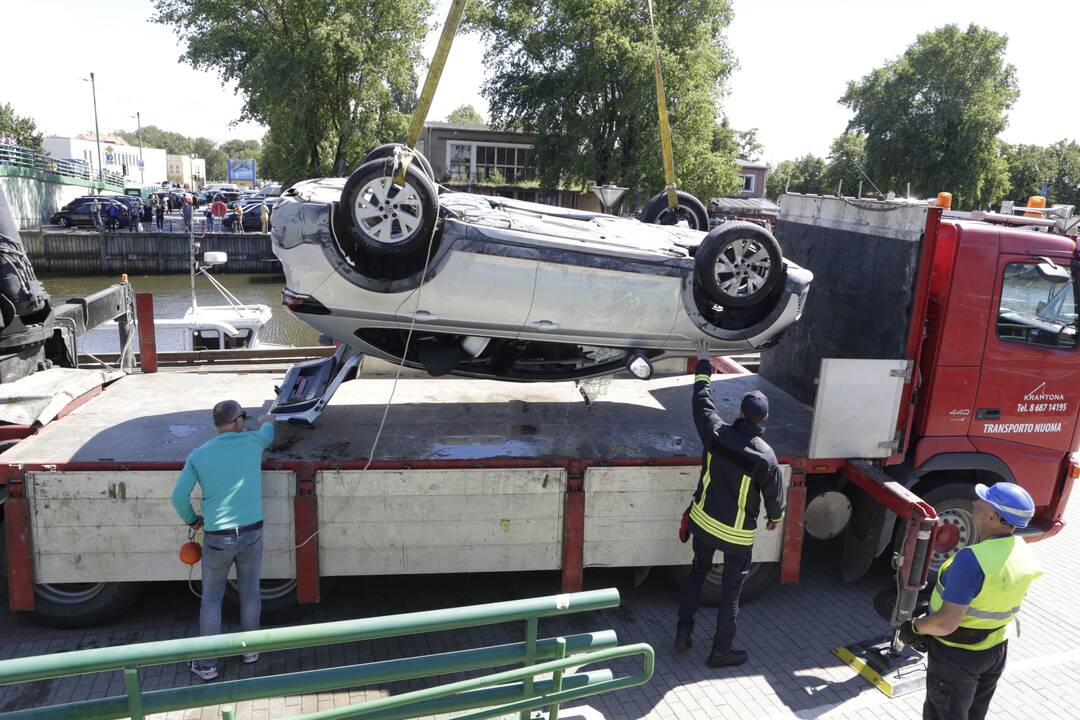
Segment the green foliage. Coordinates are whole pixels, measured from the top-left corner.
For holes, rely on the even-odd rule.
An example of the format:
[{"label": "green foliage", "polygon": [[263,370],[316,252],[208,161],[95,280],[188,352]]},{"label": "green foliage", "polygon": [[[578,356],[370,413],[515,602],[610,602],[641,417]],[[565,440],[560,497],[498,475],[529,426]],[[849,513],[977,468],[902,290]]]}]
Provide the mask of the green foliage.
[{"label": "green foliage", "polygon": [[794,161],[785,160],[769,171],[766,180],[766,197],[775,200],[785,192],[816,194],[825,194],[836,190],[829,191],[825,185],[826,161],[810,153]]},{"label": "green foliage", "polygon": [[713,131],[712,150],[726,153],[734,152],[739,160],[758,161],[763,147],[757,138],[758,128],[752,128],[746,131],[735,130],[730,125],[727,117],[723,117]]},{"label": "green foliage", "polygon": [[826,193],[837,194],[838,190],[843,195],[854,196],[858,194],[861,181],[863,196],[875,194],[874,185],[867,181],[860,170],[866,166],[866,139],[864,135],[853,132],[845,132],[832,141],[828,157],[828,163],[822,179],[822,185]]},{"label": "green foliage", "polygon": [[999,199],[1007,189],[1008,176],[1006,164],[998,145],[997,136],[1007,124],[1007,112],[1018,96],[1015,68],[1004,61],[1007,37],[972,24],[965,31],[952,24],[921,35],[899,58],[850,83],[840,102],[855,112],[848,129],[866,133],[867,172],[883,192],[894,191],[902,195],[909,181],[913,195],[928,196],[940,191],[952,191],[955,206],[974,208]]},{"label": "green foliage", "polygon": [[1046,197],[1048,204],[1069,204],[1080,207],[1080,146],[1076,142],[1063,139],[1049,146],[1022,145],[1004,146],[1003,154],[1009,169],[1009,187],[1008,198],[1022,205],[1026,203],[1029,196],[1041,194],[1043,185],[1047,185]]},{"label": "green foliage", "polygon": [[346,174],[365,154],[381,142],[404,139],[409,113],[414,108],[420,50],[432,4],[431,0],[246,0],[242,6],[218,0],[155,0],[155,21],[173,27],[187,46],[183,58],[196,68],[218,70],[223,81],[235,83],[244,97],[243,118],[259,122],[270,128],[263,142],[260,174],[276,178],[287,185],[303,178]]},{"label": "green foliage", "polygon": [[[492,126],[517,128],[536,135],[535,160],[542,187],[583,186],[586,180],[619,184],[650,196],[665,187],[658,124],[652,38],[646,2],[639,0],[477,0],[469,6],[468,24],[488,39],[484,62],[490,75],[482,90],[489,103]],[[735,63],[723,33],[733,17],[729,0],[659,0],[654,3],[678,186],[704,199],[738,191],[735,144],[713,143],[721,94]]]},{"label": "green foliage", "polygon": [[35,121],[29,117],[18,116],[11,104],[5,103],[0,106],[0,136],[6,136],[13,137],[18,145],[39,152],[44,152],[42,133],[38,132]]},{"label": "green foliage", "polygon": [[[189,137],[176,132],[164,130],[154,125],[147,125],[142,128],[142,140],[144,147],[163,148],[167,153],[177,155],[189,155],[193,150],[193,139]],[[139,146],[138,129],[134,130],[118,130],[113,133],[119,136],[133,146]]]},{"label": "green foliage", "polygon": [[460,106],[450,113],[447,117],[448,122],[465,124],[482,125],[486,124],[480,112],[472,105],[469,104]]}]

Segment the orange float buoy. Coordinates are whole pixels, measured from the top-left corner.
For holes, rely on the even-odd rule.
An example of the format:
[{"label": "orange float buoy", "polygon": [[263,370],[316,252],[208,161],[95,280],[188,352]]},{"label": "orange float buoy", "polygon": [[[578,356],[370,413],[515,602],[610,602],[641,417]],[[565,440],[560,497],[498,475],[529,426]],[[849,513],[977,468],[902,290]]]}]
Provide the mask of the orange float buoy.
[{"label": "orange float buoy", "polygon": [[181,546],[179,553],[180,560],[184,563],[192,566],[200,562],[201,556],[201,545],[195,541],[195,530],[189,531],[189,540]]}]

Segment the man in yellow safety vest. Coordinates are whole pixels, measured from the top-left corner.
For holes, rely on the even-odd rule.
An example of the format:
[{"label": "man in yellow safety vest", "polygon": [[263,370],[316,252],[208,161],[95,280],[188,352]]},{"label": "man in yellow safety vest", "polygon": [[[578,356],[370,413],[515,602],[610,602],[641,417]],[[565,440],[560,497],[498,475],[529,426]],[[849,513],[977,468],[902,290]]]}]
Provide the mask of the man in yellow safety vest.
[{"label": "man in yellow safety vest", "polygon": [[923,713],[924,720],[983,720],[1006,662],[1007,640],[1023,600],[1032,582],[1042,574],[1034,555],[1022,538],[1015,535],[1016,529],[1026,527],[1034,514],[1034,503],[1029,493],[1015,483],[999,482],[992,486],[976,485],[972,511],[979,537],[985,539],[958,552],[941,566],[930,603],[930,613],[905,623],[900,628],[900,638],[914,648],[928,653],[927,690]]}]

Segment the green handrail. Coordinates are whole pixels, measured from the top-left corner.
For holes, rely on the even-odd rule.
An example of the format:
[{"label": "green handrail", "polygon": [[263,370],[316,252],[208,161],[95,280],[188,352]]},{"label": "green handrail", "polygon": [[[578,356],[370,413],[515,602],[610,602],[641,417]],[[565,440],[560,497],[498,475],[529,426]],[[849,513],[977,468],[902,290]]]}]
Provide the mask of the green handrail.
[{"label": "green handrail", "polygon": [[[536,636],[538,618],[619,606],[618,590],[609,589],[390,616],[77,651],[0,661],[0,685],[110,670],[123,670],[126,695],[23,710],[4,715],[15,720],[55,720],[71,718],[82,720],[112,720],[129,716],[136,720],[148,714],[273,696],[292,695],[519,664],[524,667],[307,716],[313,718],[365,717],[386,720],[489,708],[468,717],[476,719],[549,706],[557,719],[558,703],[646,682],[653,672],[653,650],[646,644],[618,648],[615,632],[607,631],[540,640]],[[349,666],[148,692],[140,690],[139,668],[149,665],[252,652],[267,652],[525,620],[525,642]],[[642,673],[616,679],[609,670],[564,674],[568,669],[638,653],[644,657]],[[533,680],[537,674],[554,673],[552,680]]]}]

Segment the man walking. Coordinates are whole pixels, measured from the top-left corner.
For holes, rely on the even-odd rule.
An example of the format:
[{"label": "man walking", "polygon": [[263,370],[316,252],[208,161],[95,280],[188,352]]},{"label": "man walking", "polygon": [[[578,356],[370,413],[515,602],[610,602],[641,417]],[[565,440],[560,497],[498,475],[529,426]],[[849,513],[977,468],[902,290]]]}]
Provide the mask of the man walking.
[{"label": "man walking", "polygon": [[181,212],[186,232],[190,233],[192,229],[193,213],[192,201],[190,195],[184,194],[181,208]]},{"label": "man walking", "polygon": [[242,202],[238,200],[235,204],[234,209],[233,233],[244,233],[243,223],[244,209]]},{"label": "man walking", "polygon": [[705,579],[712,567],[714,553],[723,552],[723,567],[716,633],[706,665],[713,668],[742,665],[748,658],[747,651],[733,648],[741,588],[749,570],[761,497],[767,512],[767,529],[774,530],[782,520],[785,503],[783,486],[774,452],[761,437],[768,414],[768,399],[759,391],[747,393],[742,399],[740,417],[731,425],[725,424],[716,411],[710,394],[711,366],[706,342],[702,339],[697,346],[698,362],[693,390],[693,418],[703,445],[702,472],[690,506],[684,515],[679,534],[684,543],[692,533],[694,554],[692,567],[681,596],[675,643],[680,651],[690,650],[695,617]]},{"label": "man walking", "polygon": [[[261,426],[257,432],[245,432],[246,411],[235,401],[227,400],[216,404],[211,414],[218,435],[190,453],[172,494],[172,502],[181,519],[191,527],[204,529],[205,537],[202,558],[202,594],[200,612],[200,636],[215,635],[221,633],[221,607],[230,566],[235,565],[240,598],[241,624],[244,631],[258,630],[261,611],[260,576],[263,545],[262,530],[263,525],[261,460],[263,451],[273,442],[274,428],[270,414],[257,418]],[[217,678],[217,659],[191,661],[190,670],[203,681]],[[196,481],[202,489],[201,516],[191,506],[190,496]],[[258,661],[259,653],[244,653],[243,662],[249,664]]]},{"label": "man walking", "polygon": [[98,199],[94,198],[90,206],[91,215],[95,228],[99,232],[103,232],[103,225],[101,215],[101,205]]},{"label": "man walking", "polygon": [[167,203],[167,198],[161,195],[155,212],[155,216],[157,228],[159,232],[163,231],[164,219]]},{"label": "man walking", "polygon": [[263,201],[260,206],[260,213],[261,229],[262,233],[267,233],[269,229],[270,210],[266,202]]},{"label": "man walking", "polygon": [[1006,661],[1008,639],[1015,618],[1031,584],[1042,572],[1034,555],[1024,540],[1014,534],[1016,529],[1026,527],[1034,514],[1034,501],[1025,489],[1013,483],[999,482],[991,486],[976,484],[972,511],[980,542],[962,549],[942,564],[930,603],[930,613],[903,624],[900,629],[900,639],[919,651],[928,653],[926,696],[923,711],[923,720],[984,720]]}]

